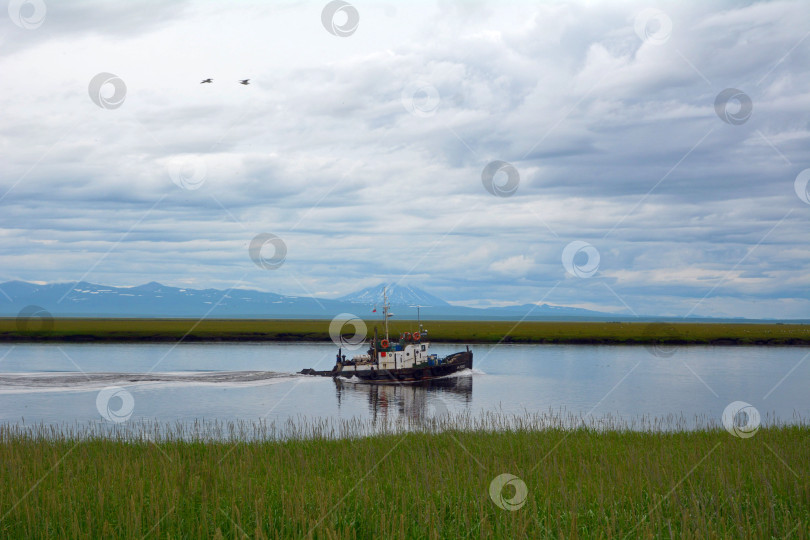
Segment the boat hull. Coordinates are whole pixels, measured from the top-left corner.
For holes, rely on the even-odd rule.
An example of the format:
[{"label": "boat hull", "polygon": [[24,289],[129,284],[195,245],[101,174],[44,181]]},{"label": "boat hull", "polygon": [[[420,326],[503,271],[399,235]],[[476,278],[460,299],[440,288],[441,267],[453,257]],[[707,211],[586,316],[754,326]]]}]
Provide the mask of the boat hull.
[{"label": "boat hull", "polygon": [[473,364],[473,351],[463,351],[447,356],[440,365],[384,370],[386,369],[355,370],[350,366],[344,366],[341,370],[321,371],[306,369],[300,372],[302,374],[350,379],[356,377],[367,382],[382,383],[396,383],[428,380],[446,376],[467,369],[471,369]]}]

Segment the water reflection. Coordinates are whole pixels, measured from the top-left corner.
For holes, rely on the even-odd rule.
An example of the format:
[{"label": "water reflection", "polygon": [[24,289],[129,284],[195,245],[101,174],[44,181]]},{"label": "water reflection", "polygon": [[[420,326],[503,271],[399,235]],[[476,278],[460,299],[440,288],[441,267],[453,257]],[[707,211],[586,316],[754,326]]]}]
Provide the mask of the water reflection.
[{"label": "water reflection", "polygon": [[451,412],[456,413],[471,406],[472,398],[473,376],[467,375],[411,383],[395,384],[384,384],[349,382],[339,379],[335,379],[336,396],[339,409],[344,401],[367,401],[371,422],[384,421],[408,420],[413,423],[420,423],[439,418]]},{"label": "water reflection", "polygon": [[[630,421],[637,418],[714,418],[718,423],[727,405],[740,400],[758,408],[764,425],[769,418],[790,423],[810,418],[809,361],[805,360],[809,347],[679,347],[675,354],[664,358],[638,346],[521,345],[475,346],[479,364],[473,376],[442,379],[423,384],[388,385],[342,384],[337,388],[331,379],[299,376],[293,373],[321,358],[332,359],[334,351],[332,343],[182,344],[20,344],[0,348],[0,424],[30,422],[54,425],[106,421],[96,406],[99,391],[108,386],[122,386],[132,393],[136,404],[127,425],[146,419],[191,425],[199,419],[228,422],[264,419],[282,426],[289,420],[370,421],[387,417],[407,428],[411,417],[417,419],[448,409],[451,415],[468,413],[472,418],[492,412],[509,415],[561,411],[598,420],[608,415]],[[447,345],[445,352],[456,350],[456,345]]]}]

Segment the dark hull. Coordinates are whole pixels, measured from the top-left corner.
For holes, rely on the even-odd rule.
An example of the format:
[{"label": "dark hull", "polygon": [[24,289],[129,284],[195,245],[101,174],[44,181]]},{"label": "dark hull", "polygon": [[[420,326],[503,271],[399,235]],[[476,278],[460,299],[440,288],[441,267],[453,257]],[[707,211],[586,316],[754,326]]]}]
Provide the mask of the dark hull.
[{"label": "dark hull", "polygon": [[465,369],[472,369],[473,353],[469,351],[463,351],[447,356],[440,365],[422,367],[386,370],[379,369],[355,371],[352,366],[345,366],[342,370],[320,371],[305,369],[299,373],[320,376],[348,378],[356,377],[365,381],[381,383],[392,383],[430,380],[452,374]]}]

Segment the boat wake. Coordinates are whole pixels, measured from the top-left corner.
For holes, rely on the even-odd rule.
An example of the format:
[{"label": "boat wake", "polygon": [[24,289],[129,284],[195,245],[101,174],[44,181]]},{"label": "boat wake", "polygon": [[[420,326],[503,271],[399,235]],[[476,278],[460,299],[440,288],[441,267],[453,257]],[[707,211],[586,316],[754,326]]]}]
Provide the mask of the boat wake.
[{"label": "boat wake", "polygon": [[112,386],[155,385],[213,385],[236,386],[255,386],[280,383],[300,379],[299,375],[291,373],[262,371],[217,371],[213,372],[176,372],[154,373],[109,373],[52,372],[0,374],[0,394],[45,391],[83,391]]},{"label": "boat wake", "polygon": [[460,371],[443,376],[442,379],[464,377],[470,377],[474,375],[485,375],[486,373],[480,369],[474,368],[468,369],[464,369]]}]

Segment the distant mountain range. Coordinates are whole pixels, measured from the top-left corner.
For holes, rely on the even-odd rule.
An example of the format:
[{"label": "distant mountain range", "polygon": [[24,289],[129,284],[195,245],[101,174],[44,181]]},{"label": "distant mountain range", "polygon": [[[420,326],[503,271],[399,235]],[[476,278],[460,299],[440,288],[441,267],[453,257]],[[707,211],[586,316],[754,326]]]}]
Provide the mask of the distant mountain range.
[{"label": "distant mountain range", "polygon": [[[329,319],[341,313],[351,313],[370,320],[381,315],[383,283],[334,299],[283,295],[247,289],[218,290],[170,287],[154,282],[134,287],[114,287],[83,282],[73,283],[39,284],[17,281],[0,283],[0,316],[13,317],[28,306],[38,306],[54,316],[139,317],[279,318],[308,318]],[[454,306],[419,288],[401,285],[387,285],[389,300],[396,319],[416,319],[417,306],[421,306],[421,318],[428,319],[493,320],[501,319],[514,320],[618,319],[613,314],[571,307],[527,304],[519,306],[488,308],[475,308]]]}]

